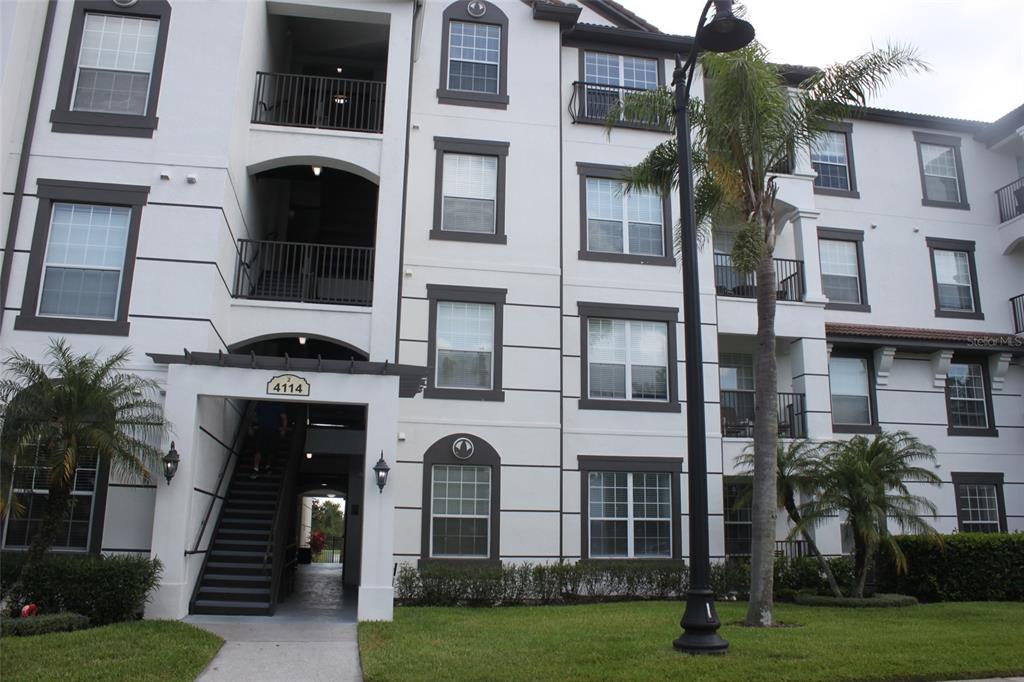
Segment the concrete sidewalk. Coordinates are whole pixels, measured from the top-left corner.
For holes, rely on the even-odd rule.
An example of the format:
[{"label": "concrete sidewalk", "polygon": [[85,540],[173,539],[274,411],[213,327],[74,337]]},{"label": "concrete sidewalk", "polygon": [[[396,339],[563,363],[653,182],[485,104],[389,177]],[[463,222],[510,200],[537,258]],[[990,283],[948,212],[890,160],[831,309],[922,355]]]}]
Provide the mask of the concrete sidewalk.
[{"label": "concrete sidewalk", "polygon": [[298,679],[304,682],[358,682],[362,681],[355,624],[331,622],[272,622],[271,618],[260,619],[266,622],[253,622],[254,619],[216,619],[223,622],[211,622],[214,618],[190,619],[193,624],[225,638],[225,644],[198,678],[198,682],[279,682]]}]

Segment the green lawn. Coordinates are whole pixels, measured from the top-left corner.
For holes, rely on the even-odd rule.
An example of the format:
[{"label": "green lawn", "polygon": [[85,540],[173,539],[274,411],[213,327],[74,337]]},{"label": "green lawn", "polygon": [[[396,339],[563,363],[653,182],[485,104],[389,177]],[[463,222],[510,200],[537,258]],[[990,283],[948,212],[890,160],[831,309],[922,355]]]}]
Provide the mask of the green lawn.
[{"label": "green lawn", "polygon": [[770,680],[803,681],[875,680],[943,680],[1024,674],[1024,603],[948,603],[889,609],[838,609],[778,605],[777,616],[782,622],[802,626],[765,630],[740,627],[745,604],[719,604],[722,632],[732,645],[726,657],[693,657],[675,652],[670,643],[679,634],[680,603],[650,602],[590,605],[476,609],[398,607],[393,623],[360,623],[359,640],[365,680],[376,682],[387,680],[687,680]]},{"label": "green lawn", "polygon": [[62,680],[116,682],[169,681],[192,681],[199,674],[224,643],[216,635],[180,622],[155,620],[118,624],[74,632],[22,637],[5,637],[0,640],[0,678],[5,682],[26,682]]}]

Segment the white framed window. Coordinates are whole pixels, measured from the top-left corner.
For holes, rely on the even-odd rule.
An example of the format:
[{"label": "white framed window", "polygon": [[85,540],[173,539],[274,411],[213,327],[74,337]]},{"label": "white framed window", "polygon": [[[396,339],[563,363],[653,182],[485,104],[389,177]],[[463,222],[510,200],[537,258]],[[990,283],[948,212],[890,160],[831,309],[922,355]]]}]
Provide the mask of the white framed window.
[{"label": "white framed window", "polygon": [[956,148],[951,146],[921,142],[919,146],[924,180],[925,198],[932,201],[955,203],[961,203],[959,170],[957,161]]},{"label": "white framed window", "polygon": [[1000,532],[999,507],[996,486],[985,484],[960,484],[956,486],[958,507],[960,508],[961,530],[965,532]]},{"label": "white framed window", "polygon": [[588,513],[589,557],[594,558],[672,557],[672,474],[665,472],[625,472],[589,471],[588,476]]},{"label": "white framed window", "polygon": [[160,25],[159,19],[86,12],[85,17],[71,108],[76,111],[146,116]]},{"label": "white framed window", "polygon": [[834,425],[859,426],[873,425],[873,419],[870,395],[870,366],[867,358],[837,356],[833,355],[829,360],[829,374],[831,394],[832,420]]},{"label": "white framed window", "polygon": [[933,249],[932,253],[936,283],[937,305],[940,310],[963,312],[974,312],[974,297],[970,257],[969,252],[948,250]]},{"label": "white framed window", "polygon": [[984,429],[989,427],[985,381],[985,375],[982,365],[975,363],[955,363],[950,364],[947,376],[947,389],[949,420],[949,426],[953,428]]},{"label": "white framed window", "polygon": [[817,173],[814,182],[815,187],[847,191],[851,189],[851,180],[848,153],[848,138],[846,133],[838,131],[825,131],[814,143],[811,148],[811,158],[812,166]]},{"label": "white framed window", "polygon": [[[13,491],[26,507],[22,515],[8,515],[4,535],[4,548],[28,547],[41,527],[49,492],[49,481],[50,467],[45,454],[37,448],[32,459],[25,462],[14,461]],[[99,461],[94,452],[81,452],[71,483],[71,503],[54,548],[70,550],[87,550],[90,546],[94,501],[99,474]]]},{"label": "white framed window", "polygon": [[60,202],[53,202],[51,220],[45,256],[38,305],[38,316],[73,317],[106,320],[116,320],[131,216],[131,208]]},{"label": "white framed window", "polygon": [[495,310],[494,304],[461,302],[437,301],[436,343],[436,388],[449,388],[488,390],[493,388],[494,362]]},{"label": "white framed window", "polygon": [[588,397],[594,399],[649,401],[665,402],[669,401],[668,330],[665,322],[592,318],[587,320],[588,368]]},{"label": "white framed window", "polygon": [[819,251],[823,291],[830,302],[856,304],[862,303],[859,257],[859,247],[858,242],[832,239],[819,239]]},{"label": "white framed window", "polygon": [[490,94],[498,94],[501,51],[501,26],[473,22],[449,21],[448,90]]},{"label": "white framed window", "polygon": [[491,495],[491,468],[487,466],[453,465],[433,465],[431,469],[431,508],[430,557],[488,558],[490,549]]},{"label": "white framed window", "polygon": [[443,156],[442,193],[442,216],[441,229],[445,231],[484,234],[495,234],[496,226],[497,187],[499,158],[491,156],[445,152]]},{"label": "white framed window", "polygon": [[663,201],[655,192],[641,190],[625,191],[625,184],[620,180],[588,177],[585,182],[587,231],[587,250],[592,252],[652,256],[663,256],[665,252]]},{"label": "white framed window", "polygon": [[584,83],[584,115],[590,118],[604,119],[612,108],[625,97],[627,91],[653,89],[659,86],[658,69],[659,63],[656,59],[587,51],[584,55],[584,67],[582,76]]}]

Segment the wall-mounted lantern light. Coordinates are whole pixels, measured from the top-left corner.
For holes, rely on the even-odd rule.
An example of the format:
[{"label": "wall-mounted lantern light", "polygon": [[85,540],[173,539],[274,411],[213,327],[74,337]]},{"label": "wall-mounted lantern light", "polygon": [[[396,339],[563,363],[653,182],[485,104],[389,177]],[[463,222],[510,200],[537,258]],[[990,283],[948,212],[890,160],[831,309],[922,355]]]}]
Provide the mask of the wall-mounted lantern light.
[{"label": "wall-mounted lantern light", "polygon": [[162,469],[168,485],[176,474],[180,461],[180,457],[172,440],[168,453],[162,457]]},{"label": "wall-mounted lantern light", "polygon": [[388,476],[390,468],[385,461],[383,455],[383,451],[381,451],[380,458],[373,468],[376,476],[376,482],[380,493],[382,494],[384,488],[387,483]]}]

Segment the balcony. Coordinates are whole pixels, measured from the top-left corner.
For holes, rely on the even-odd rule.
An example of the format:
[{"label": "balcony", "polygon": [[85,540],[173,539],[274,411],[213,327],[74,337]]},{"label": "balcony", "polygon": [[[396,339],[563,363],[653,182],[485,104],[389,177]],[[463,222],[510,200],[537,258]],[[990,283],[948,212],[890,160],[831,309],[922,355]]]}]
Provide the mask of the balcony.
[{"label": "balcony", "polygon": [[[574,123],[588,123],[604,125],[610,112],[630,94],[648,92],[644,89],[583,82],[573,82],[573,91],[569,105],[569,112]],[[615,126],[669,132],[671,128],[668,122],[648,120],[638,118],[628,119],[621,117]]]},{"label": "balcony", "polygon": [[[722,390],[721,395],[722,434],[726,437],[753,438],[755,413],[754,392],[745,390]],[[804,393],[778,393],[779,438],[806,438],[806,410]]]},{"label": "balcony", "polygon": [[1024,334],[1024,294],[1021,294],[1010,299],[1012,311],[1015,334]]},{"label": "balcony", "polygon": [[337,246],[321,244],[241,239],[238,243],[239,256],[236,269],[233,295],[237,298],[325,304],[364,306],[372,306],[374,247]]},{"label": "balcony", "polygon": [[[729,254],[714,253],[714,262],[715,279],[717,295],[744,298],[756,298],[756,279],[754,273],[743,273],[736,269]],[[777,283],[777,299],[781,301],[803,301],[805,288],[802,261],[790,259],[774,259]]]},{"label": "balcony", "polygon": [[1000,222],[1004,223],[1024,214],[1024,177],[1022,177],[995,191],[999,210]]},{"label": "balcony", "polygon": [[277,73],[257,72],[251,123],[258,124],[378,133],[383,131],[385,83],[344,78]]}]

